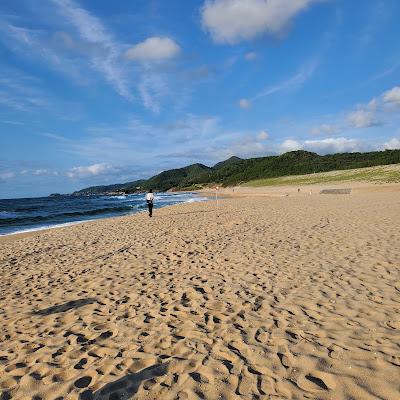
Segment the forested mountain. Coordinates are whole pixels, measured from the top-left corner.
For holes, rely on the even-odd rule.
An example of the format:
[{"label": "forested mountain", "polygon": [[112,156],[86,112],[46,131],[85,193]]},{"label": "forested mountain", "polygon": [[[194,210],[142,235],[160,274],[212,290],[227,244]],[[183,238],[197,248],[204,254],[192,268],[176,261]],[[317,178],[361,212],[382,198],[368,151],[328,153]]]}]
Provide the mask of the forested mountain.
[{"label": "forested mountain", "polygon": [[195,189],[214,184],[225,186],[234,185],[256,179],[277,177],[289,175],[298,175],[337,170],[360,168],[400,163],[400,150],[387,150],[378,152],[356,153],[341,153],[321,156],[315,153],[304,151],[293,151],[277,156],[272,156],[248,159],[241,159],[237,157],[232,157],[211,167],[201,164],[194,164],[183,168],[168,170],[154,176],[147,180],[140,180],[116,185],[90,187],[73,193],[75,195],[84,195],[110,193],[118,192],[133,193],[147,190],[151,188],[157,191]]}]

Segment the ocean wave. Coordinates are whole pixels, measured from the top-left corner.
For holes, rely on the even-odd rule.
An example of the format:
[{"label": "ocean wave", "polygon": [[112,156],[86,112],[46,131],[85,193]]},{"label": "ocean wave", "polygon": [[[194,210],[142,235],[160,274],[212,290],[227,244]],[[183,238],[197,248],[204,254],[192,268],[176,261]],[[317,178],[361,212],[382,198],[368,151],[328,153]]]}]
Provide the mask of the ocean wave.
[{"label": "ocean wave", "polygon": [[[137,194],[114,196],[69,197],[57,198],[46,198],[16,199],[0,200],[0,235],[24,231],[32,231],[82,222],[89,220],[133,214],[147,209],[144,193]],[[171,205],[208,200],[192,193],[155,193],[155,209]]]},{"label": "ocean wave", "polygon": [[127,196],[125,195],[116,195],[118,196],[112,195],[108,195],[106,196],[102,196],[98,198],[101,199],[106,199],[104,200],[112,201],[117,199],[119,200],[123,200],[127,199]]},{"label": "ocean wave", "polygon": [[6,226],[20,224],[24,224],[37,223],[45,221],[57,220],[67,218],[71,218],[93,216],[104,214],[113,214],[125,212],[132,211],[133,208],[138,208],[134,205],[126,205],[128,206],[108,207],[83,211],[75,211],[71,212],[57,213],[49,215],[27,216],[11,218],[4,218],[0,219],[0,226]]},{"label": "ocean wave", "polygon": [[18,214],[14,212],[6,211],[0,211],[0,219],[10,218],[14,218],[18,216]]}]

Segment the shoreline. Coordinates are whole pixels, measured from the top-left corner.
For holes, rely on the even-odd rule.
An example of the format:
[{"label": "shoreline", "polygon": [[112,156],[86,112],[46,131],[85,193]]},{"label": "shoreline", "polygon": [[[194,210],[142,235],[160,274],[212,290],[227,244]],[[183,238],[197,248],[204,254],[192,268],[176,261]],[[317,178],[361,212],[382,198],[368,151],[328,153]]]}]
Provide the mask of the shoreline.
[{"label": "shoreline", "polygon": [[[132,213],[124,214],[117,215],[107,216],[96,218],[85,219],[76,221],[63,222],[52,225],[41,226],[29,228],[23,228],[17,231],[3,234],[0,234],[0,242],[3,238],[15,235],[25,235],[34,234],[35,232],[46,231],[52,229],[60,229],[64,228],[78,224],[81,224],[95,221],[121,217],[124,216],[130,216],[147,211],[144,209],[142,210],[138,210]],[[200,198],[202,195],[198,193],[194,192],[169,192],[175,194],[192,194],[196,197]],[[192,201],[194,202],[208,201],[210,199],[204,198],[202,199]],[[178,204],[192,203],[191,199],[186,201]],[[155,210],[171,206],[167,205],[165,206],[160,206],[159,208],[155,208]],[[160,192],[161,194],[164,192]]]},{"label": "shoreline", "polygon": [[[338,188],[351,188],[353,194],[371,191],[380,192],[393,191],[400,192],[400,183],[381,183],[359,182],[348,182],[352,184],[340,183],[278,186],[250,187],[244,186],[225,187],[221,187],[218,193],[218,200],[233,198],[248,197],[264,197],[279,198],[292,196],[319,195],[320,190],[326,189],[331,187]],[[76,225],[89,223],[123,217],[130,217],[147,211],[145,210],[134,213],[77,221],[63,223],[52,226],[34,228],[0,235],[0,241],[8,241],[15,237],[16,238],[28,237],[37,233],[57,229],[64,229]],[[175,194],[192,193],[199,197],[203,196],[208,198],[197,202],[202,202],[215,201],[215,189],[211,188],[194,191],[171,192]],[[184,204],[191,204],[191,201],[165,206],[163,206],[154,210],[158,210]],[[301,192],[297,192],[298,188],[300,188]]]},{"label": "shoreline", "polygon": [[[319,191],[330,187],[339,188],[351,188],[353,194],[358,193],[371,191],[382,192],[391,191],[400,192],[400,183],[381,183],[359,182],[348,182],[352,184],[340,183],[322,184],[300,185],[273,186],[255,187],[240,186],[228,187],[221,187],[218,193],[218,200],[233,198],[248,197],[262,197],[279,198],[291,196],[319,195]],[[39,232],[45,232],[56,229],[63,229],[80,224],[92,223],[97,221],[110,220],[123,217],[128,217],[147,212],[144,210],[131,214],[127,214],[63,223],[47,227],[32,228],[32,230],[26,230],[0,235],[0,242],[9,241],[15,238],[21,238],[34,235]],[[215,189],[211,188],[194,191],[171,192],[175,194],[192,193],[199,197],[203,196],[208,198],[197,202],[215,201]],[[192,203],[190,201],[171,205],[163,206],[155,210]],[[299,194],[298,188],[302,188]]]}]

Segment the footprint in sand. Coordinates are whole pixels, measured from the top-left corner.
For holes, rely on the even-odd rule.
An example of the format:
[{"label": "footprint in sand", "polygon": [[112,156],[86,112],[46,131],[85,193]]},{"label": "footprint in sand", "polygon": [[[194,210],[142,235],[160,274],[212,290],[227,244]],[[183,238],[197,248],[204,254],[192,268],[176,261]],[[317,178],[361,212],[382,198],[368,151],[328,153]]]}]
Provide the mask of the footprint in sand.
[{"label": "footprint in sand", "polygon": [[294,364],[294,357],[290,352],[286,352],[284,353],[278,353],[278,357],[280,358],[282,364],[285,368],[289,368],[293,366]]},{"label": "footprint in sand", "polygon": [[394,320],[390,320],[385,323],[385,325],[391,328],[396,330],[400,330],[400,320],[396,321]]},{"label": "footprint in sand", "polygon": [[305,391],[313,393],[320,391],[326,391],[334,389],[336,385],[334,378],[330,375],[326,373],[318,371],[315,371],[303,376],[298,377],[295,383],[296,383],[299,388]]}]

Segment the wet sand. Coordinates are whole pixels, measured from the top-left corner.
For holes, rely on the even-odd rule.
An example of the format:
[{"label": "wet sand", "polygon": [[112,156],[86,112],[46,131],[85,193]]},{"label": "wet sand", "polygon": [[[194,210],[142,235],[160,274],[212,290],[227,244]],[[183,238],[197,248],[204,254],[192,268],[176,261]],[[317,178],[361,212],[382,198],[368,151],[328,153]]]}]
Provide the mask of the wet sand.
[{"label": "wet sand", "polygon": [[257,190],[219,201],[218,213],[214,201],[174,206],[155,211],[152,220],[143,214],[97,221],[56,229],[0,238],[0,392],[4,399],[111,399],[400,399],[400,202],[399,187],[354,189],[351,195],[321,195],[314,193],[279,190],[272,197]]}]

